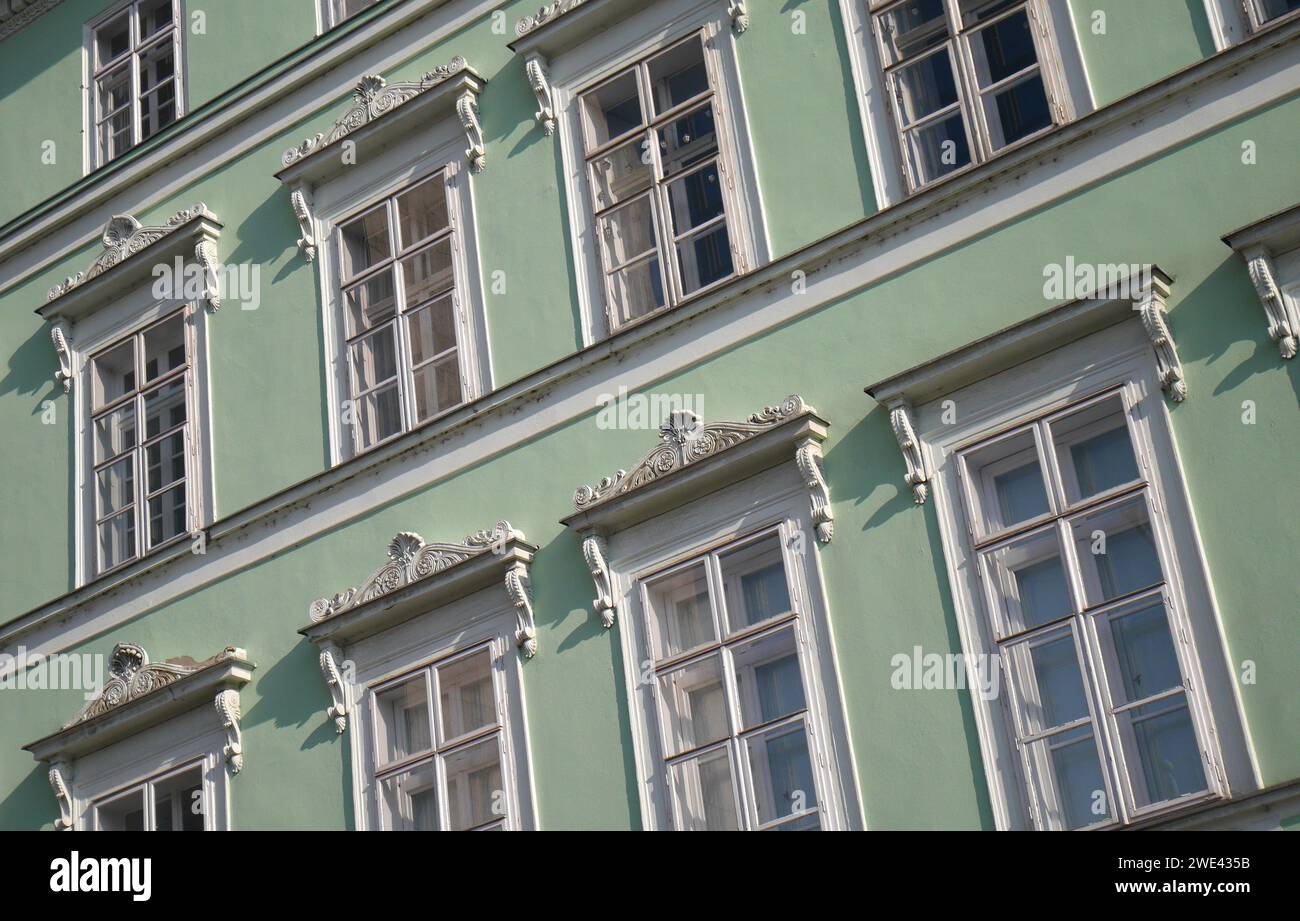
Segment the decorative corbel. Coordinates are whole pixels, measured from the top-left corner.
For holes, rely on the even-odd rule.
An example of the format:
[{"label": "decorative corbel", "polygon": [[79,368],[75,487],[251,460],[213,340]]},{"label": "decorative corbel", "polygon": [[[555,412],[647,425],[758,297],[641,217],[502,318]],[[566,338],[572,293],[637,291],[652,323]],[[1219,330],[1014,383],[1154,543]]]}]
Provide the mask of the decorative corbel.
[{"label": "decorative corbel", "polygon": [[612,582],[606,558],[606,545],[603,537],[596,532],[586,536],[583,541],[583,553],[595,584],[597,594],[593,604],[605,628],[612,627],[616,614],[616,607],[613,594]]},{"label": "decorative corbel", "polygon": [[541,125],[546,136],[555,135],[556,123],[552,92],[544,59],[539,56],[533,56],[526,61],[525,66],[526,74],[532,90],[537,98],[539,109],[535,114],[536,121]]},{"label": "decorative corbel", "polygon": [[537,634],[531,600],[529,596],[528,567],[522,562],[515,562],[505,574],[505,586],[508,594],[516,609],[517,625],[515,638],[517,647],[522,650],[525,658],[532,658],[537,652]]},{"label": "decorative corbel", "polygon": [[74,825],[71,796],[65,777],[68,767],[66,763],[59,762],[52,765],[48,773],[48,780],[57,800],[61,816],[55,821],[55,829],[61,831],[73,830]]},{"label": "decorative corbel", "polygon": [[332,704],[327,711],[327,715],[334,720],[337,734],[341,734],[346,730],[348,710],[346,692],[341,672],[338,664],[341,654],[337,646],[328,643],[323,645],[319,658],[320,666],[332,699]]},{"label": "decorative corbel", "polygon": [[227,737],[227,741],[223,748],[223,754],[233,774],[238,774],[243,768],[242,736],[239,724],[241,717],[241,706],[239,690],[227,689],[216,694],[214,703]]},{"label": "decorative corbel", "polygon": [[1266,246],[1258,245],[1246,250],[1242,254],[1246,261],[1250,277],[1265,311],[1268,323],[1268,335],[1277,344],[1283,360],[1294,358],[1297,353],[1297,337],[1300,333],[1300,323],[1291,315],[1277,282],[1271,255]]},{"label": "decorative corbel", "polygon": [[299,184],[290,193],[291,204],[302,234],[296,242],[298,247],[308,262],[314,261],[317,251],[317,243],[314,218],[314,201],[310,187],[305,184]]},{"label": "decorative corbel", "polygon": [[1169,289],[1156,278],[1144,290],[1134,307],[1139,313],[1143,327],[1155,351],[1158,375],[1162,389],[1175,402],[1183,402],[1187,395],[1187,387],[1182,366],[1172,334],[1167,324],[1164,307],[1165,299]]},{"label": "decorative corbel", "polygon": [[805,438],[796,449],[796,462],[810,494],[812,510],[812,520],[818,539],[822,543],[828,543],[832,540],[834,527],[829,491],[822,467],[823,457],[820,443],[812,438]]},{"label": "decorative corbel", "polygon": [[483,171],[486,165],[486,155],[485,144],[474,94],[466,90],[457,100],[456,109],[467,138],[469,146],[465,153],[470,162],[472,172],[477,173]]},{"label": "decorative corbel", "polygon": [[221,305],[220,286],[220,272],[218,252],[215,241],[206,237],[196,243],[194,252],[196,260],[203,270],[204,284],[204,297],[212,311],[218,311]]},{"label": "decorative corbel", "polygon": [[898,400],[889,405],[891,425],[905,462],[907,470],[905,481],[913,490],[915,504],[925,504],[928,494],[928,477],[920,447],[911,419],[912,413],[910,405],[905,400]]},{"label": "decorative corbel", "polygon": [[56,380],[62,383],[65,393],[70,391],[73,374],[73,363],[69,339],[66,333],[66,325],[60,322],[53,325],[51,329],[51,336],[60,366],[56,372]]},{"label": "decorative corbel", "polygon": [[747,31],[750,23],[750,19],[745,0],[733,0],[728,7],[728,15],[731,17],[733,30],[738,34],[742,34]]}]

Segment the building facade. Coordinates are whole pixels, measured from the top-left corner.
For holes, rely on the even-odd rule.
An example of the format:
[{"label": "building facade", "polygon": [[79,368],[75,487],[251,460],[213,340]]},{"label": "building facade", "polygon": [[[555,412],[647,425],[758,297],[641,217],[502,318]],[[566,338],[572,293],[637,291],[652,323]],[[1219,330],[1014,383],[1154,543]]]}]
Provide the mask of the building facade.
[{"label": "building facade", "polygon": [[1300,625],[1295,572],[1300,443],[1300,3],[1295,0],[563,0],[547,4],[469,0],[0,0],[0,341],[5,349],[0,464],[0,827],[20,829],[881,829],[1288,828],[1300,825]]}]

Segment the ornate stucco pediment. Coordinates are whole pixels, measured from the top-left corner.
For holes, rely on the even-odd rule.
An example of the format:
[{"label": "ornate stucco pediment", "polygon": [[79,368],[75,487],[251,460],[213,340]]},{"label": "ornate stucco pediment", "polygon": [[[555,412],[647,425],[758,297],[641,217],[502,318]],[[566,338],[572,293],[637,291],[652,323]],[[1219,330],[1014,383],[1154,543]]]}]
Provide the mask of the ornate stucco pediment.
[{"label": "ornate stucco pediment", "polygon": [[120,643],[113,649],[108,666],[109,677],[100,693],[72,720],[63,728],[70,728],[147,695],[199,670],[206,664],[185,658],[152,663],[143,647],[129,643]]}]

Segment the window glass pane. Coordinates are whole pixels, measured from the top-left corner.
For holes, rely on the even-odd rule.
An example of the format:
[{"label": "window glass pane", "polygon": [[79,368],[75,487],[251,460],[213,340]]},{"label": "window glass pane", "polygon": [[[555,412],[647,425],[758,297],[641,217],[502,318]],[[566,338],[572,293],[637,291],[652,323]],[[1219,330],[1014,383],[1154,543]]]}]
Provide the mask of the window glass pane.
[{"label": "window glass pane", "polygon": [[341,227],[343,272],[345,278],[351,278],[373,265],[389,257],[391,253],[386,206],[379,206]]},{"label": "window glass pane", "polygon": [[115,463],[98,471],[96,475],[97,489],[97,517],[101,518],[120,510],[134,502],[134,456],[128,456]]},{"label": "window glass pane", "polygon": [[680,830],[697,831],[725,831],[739,829],[729,749],[722,747],[670,766],[670,782],[680,815]]},{"label": "window glass pane", "polygon": [[1027,13],[1023,8],[1015,13],[972,34],[969,42],[978,86],[983,89],[1037,64],[1037,54],[1032,37],[1030,21]]},{"label": "window glass pane", "polygon": [[390,269],[386,269],[378,274],[348,290],[344,294],[348,324],[348,337],[354,336],[359,332],[377,325],[389,319],[393,314],[395,307],[393,279]]},{"label": "window glass pane", "polygon": [[1047,624],[1072,613],[1073,605],[1057,532],[1053,527],[1026,535],[981,555],[984,577],[993,595],[995,610],[1002,620],[1001,630],[1006,634],[1013,634]]},{"label": "window glass pane", "polygon": [[146,490],[152,493],[186,476],[185,440],[183,431],[178,431],[146,447]]},{"label": "window glass pane", "polygon": [[656,249],[655,227],[649,196],[643,196],[606,214],[598,220],[607,268],[613,269]]},{"label": "window glass pane", "polygon": [[664,306],[663,282],[658,255],[618,270],[611,274],[609,282],[613,301],[612,308],[616,324],[629,322]]},{"label": "window glass pane", "polygon": [[1007,87],[983,96],[983,102],[993,148],[997,149],[1017,141],[1047,127],[1052,124],[1052,116],[1041,74],[1034,74]]},{"label": "window glass pane", "polygon": [[172,22],[172,8],[173,0],[146,0],[139,6],[140,26],[139,34],[143,40],[171,26]]},{"label": "window glass pane", "polygon": [[162,42],[143,51],[139,54],[140,93],[145,94],[175,76],[174,48],[171,42]]},{"label": "window glass pane", "polygon": [[136,431],[135,420],[135,405],[131,401],[94,421],[95,443],[95,463],[97,464],[134,447]]},{"label": "window glass pane", "polygon": [[972,492],[980,534],[990,534],[1032,519],[1049,511],[1048,500],[1032,430],[1026,429],[965,454],[972,485]]},{"label": "window glass pane", "polygon": [[447,227],[449,222],[444,177],[439,173],[397,198],[400,244],[404,249]]},{"label": "window glass pane", "polygon": [[646,150],[646,135],[639,136],[594,158],[589,165],[595,209],[600,211],[645,191],[652,183],[650,156]]},{"label": "window glass pane", "polygon": [[359,399],[359,411],[356,423],[359,427],[362,449],[367,448],[396,434],[402,429],[400,395],[397,383],[388,386],[364,395]]},{"label": "window glass pane", "polygon": [[713,163],[684,177],[670,182],[666,188],[674,236],[679,236],[723,214],[724,207],[721,183],[717,164]]},{"label": "window glass pane", "polygon": [[126,107],[109,117],[98,127],[100,148],[105,160],[111,160],[132,146],[132,118],[130,108]]},{"label": "window glass pane", "polygon": [[454,752],[446,757],[446,764],[449,823],[451,830],[464,830],[493,821],[505,814],[506,806],[503,788],[498,740],[494,737]]},{"label": "window glass pane", "polygon": [[413,375],[417,421],[423,421],[460,404],[464,399],[462,391],[458,358],[453,354],[416,370]]},{"label": "window glass pane", "polygon": [[176,120],[175,89],[175,81],[168,81],[155,91],[143,97],[141,101],[141,140],[147,139]]},{"label": "window glass pane", "polygon": [[730,731],[720,658],[713,655],[659,676],[659,687],[663,713],[663,734],[668,757],[728,737]]},{"label": "window glass pane", "polygon": [[124,11],[121,15],[95,30],[95,41],[97,66],[103,66],[130,49],[130,31],[129,12]]},{"label": "window glass pane", "polygon": [[760,823],[765,823],[794,814],[802,814],[817,807],[816,791],[805,726],[801,720],[749,737],[746,742],[754,797]]},{"label": "window glass pane", "polygon": [[457,346],[455,315],[452,296],[449,294],[416,311],[408,318],[408,332],[412,365],[417,366],[442,353]]},{"label": "window glass pane", "polygon": [[905,57],[912,56],[946,41],[949,35],[949,28],[942,0],[908,0],[877,18],[877,22],[888,65],[896,63]]},{"label": "window glass pane", "polygon": [[96,409],[114,401],[134,390],[136,385],[135,370],[135,340],[131,339],[98,356],[92,361],[92,378],[94,390],[93,404]]},{"label": "window glass pane", "polygon": [[711,609],[704,563],[699,563],[648,583],[647,596],[649,600],[650,636],[655,659],[669,658],[717,639]]},{"label": "window glass pane", "polygon": [[1261,15],[1264,21],[1269,21],[1300,9],[1300,0],[1260,0]]},{"label": "window glass pane", "polygon": [[[98,115],[100,119],[112,113],[129,107],[131,102],[131,74],[129,66],[123,66],[98,79]],[[124,116],[128,129],[130,116],[128,111]]]},{"label": "window glass pane", "polygon": [[897,102],[903,123],[909,125],[956,103],[959,98],[949,50],[944,48],[919,61],[900,68],[894,75]]},{"label": "window glass pane", "polygon": [[432,747],[431,725],[426,692],[427,679],[424,672],[375,694],[375,710],[377,714],[376,737],[376,755],[380,764],[388,764],[400,761],[428,750]]},{"label": "window glass pane", "polygon": [[710,103],[679,116],[657,130],[656,134],[659,147],[663,174],[667,176],[714,156],[718,149],[713,107]]},{"label": "window glass pane", "polygon": [[443,738],[452,739],[496,723],[497,717],[491,669],[492,665],[490,651],[485,649],[438,668],[438,677]]},{"label": "window glass pane", "polygon": [[1132,782],[1137,805],[1141,807],[1205,790],[1207,785],[1199,746],[1184,695],[1179,695],[1131,709],[1118,715],[1119,732]]},{"label": "window glass pane", "polygon": [[1074,519],[1072,527],[1089,607],[1161,582],[1163,576],[1144,496],[1139,496]]},{"label": "window glass pane", "polygon": [[151,548],[159,545],[175,537],[187,533],[186,516],[186,492],[183,484],[149,499],[147,503],[149,519],[149,544]]},{"label": "window glass pane", "polygon": [[402,260],[402,271],[405,287],[405,306],[408,310],[418,306],[432,297],[448,292],[454,286],[454,277],[450,236]]},{"label": "window glass pane", "polygon": [[908,130],[904,136],[906,151],[919,184],[927,183],[970,164],[971,158],[963,116],[958,110],[951,115],[927,123],[924,127]]},{"label": "window glass pane", "polygon": [[590,151],[644,123],[638,91],[635,70],[630,70],[582,96],[582,114],[587,147]]},{"label": "window glass pane", "polygon": [[701,39],[695,37],[676,46],[649,61],[648,67],[655,112],[659,114],[708,90],[709,81]]},{"label": "window glass pane", "polygon": [[394,327],[390,325],[384,327],[352,344],[350,351],[355,378],[356,391],[367,391],[382,383],[395,378],[397,371],[397,363]]},{"label": "window glass pane", "polygon": [[1113,701],[1118,705],[1142,701],[1161,692],[1180,686],[1183,682],[1164,605],[1159,599],[1128,610],[1102,617],[1098,624]]},{"label": "window glass pane", "polygon": [[734,646],[733,657],[743,730],[803,711],[806,706],[794,629],[790,627]]},{"label": "window glass pane", "polygon": [[133,507],[126,511],[97,525],[97,533],[99,552],[99,567],[101,571],[109,569],[135,556],[135,512]]},{"label": "window glass pane", "polygon": [[727,227],[724,223],[683,240],[676,245],[682,294],[686,295],[731,275],[733,271],[732,253]]},{"label": "window glass pane", "polygon": [[1021,698],[1025,734],[1033,735],[1086,718],[1090,713],[1073,632],[1060,630],[1045,638],[1040,638],[1010,646],[1011,664],[1017,675],[1017,685]]},{"label": "window glass pane", "polygon": [[197,767],[191,770],[157,782],[154,786],[155,798],[155,830],[160,831],[182,830],[187,831],[201,831],[205,830],[204,805],[202,791],[202,769]]},{"label": "window glass pane", "polygon": [[386,830],[409,831],[438,831],[436,779],[436,771],[433,763],[427,763],[406,772],[389,777],[380,784],[380,816],[382,827]]},{"label": "window glass pane", "polygon": [[184,365],[186,361],[186,353],[184,339],[184,315],[178,312],[174,317],[144,332],[145,360],[145,382],[150,381]]},{"label": "window glass pane", "polygon": [[1030,744],[1028,753],[1037,788],[1041,792],[1048,827],[1054,829],[1075,829],[1110,820],[1112,813],[1110,800],[1102,770],[1095,738],[1090,726],[1080,726],[1071,730],[1046,737]]},{"label": "window glass pane", "polygon": [[173,379],[165,384],[146,393],[144,397],[144,429],[146,438],[152,438],[185,423],[187,416],[185,380],[183,376]]},{"label": "window glass pane", "polygon": [[145,831],[145,811],[144,790],[141,788],[105,803],[98,804],[96,808],[96,828],[105,831]]},{"label": "window glass pane", "polygon": [[1049,423],[1068,502],[1073,504],[1113,488],[1138,480],[1140,476],[1121,398],[1116,395],[1055,420]]},{"label": "window glass pane", "polygon": [[723,554],[720,560],[729,629],[733,631],[791,612],[791,603],[781,550],[779,535],[772,533],[758,540]]}]

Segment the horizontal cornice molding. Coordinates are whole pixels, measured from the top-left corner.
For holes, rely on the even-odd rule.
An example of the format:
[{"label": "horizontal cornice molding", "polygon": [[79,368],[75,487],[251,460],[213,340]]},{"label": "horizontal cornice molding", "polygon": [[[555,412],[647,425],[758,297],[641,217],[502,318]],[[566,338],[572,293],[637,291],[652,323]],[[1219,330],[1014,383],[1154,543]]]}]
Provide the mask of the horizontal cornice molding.
[{"label": "horizontal cornice molding", "polygon": [[[649,318],[495,390],[437,420],[218,520],[208,529],[208,554],[197,558],[184,543],[89,583],[0,624],[0,651],[22,641],[33,647],[73,643],[281,552],[479,464],[496,455],[595,412],[598,396],[623,386],[642,388],[872,284],[877,284],[968,240],[1057,201],[1295,93],[1300,70],[1300,22],[1293,22],[1195,66],[1160,85],[1101,110],[1045,139],[1051,146],[1023,148],[929,189],[871,218],[774,261],[724,287]],[[1123,139],[1136,121],[1163,114],[1142,138]],[[804,295],[790,295],[790,279],[796,270],[807,275]],[[288,515],[301,519],[295,529],[282,526]],[[638,364],[639,354],[658,356]]]}]

